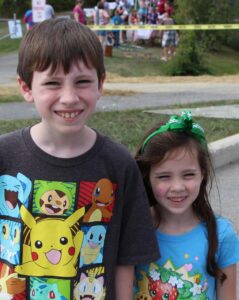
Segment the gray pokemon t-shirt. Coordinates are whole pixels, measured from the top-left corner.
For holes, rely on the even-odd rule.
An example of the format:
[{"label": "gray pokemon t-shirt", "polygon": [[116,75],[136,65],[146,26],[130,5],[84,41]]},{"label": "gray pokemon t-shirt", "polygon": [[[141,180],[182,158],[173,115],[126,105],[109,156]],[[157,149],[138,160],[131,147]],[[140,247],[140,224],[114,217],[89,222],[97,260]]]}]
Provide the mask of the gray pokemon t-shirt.
[{"label": "gray pokemon t-shirt", "polygon": [[42,299],[77,299],[113,300],[115,296],[115,278],[114,273],[116,265],[133,265],[141,263],[147,263],[158,258],[158,250],[150,219],[146,195],[139,172],[135,163],[124,147],[99,134],[95,145],[86,153],[78,157],[67,159],[63,159],[50,156],[37,147],[32,140],[30,134],[30,128],[26,128],[0,137],[0,228],[1,232],[0,247],[0,280],[2,288],[0,292],[0,299],[12,299],[16,300],[29,299],[33,300]]}]

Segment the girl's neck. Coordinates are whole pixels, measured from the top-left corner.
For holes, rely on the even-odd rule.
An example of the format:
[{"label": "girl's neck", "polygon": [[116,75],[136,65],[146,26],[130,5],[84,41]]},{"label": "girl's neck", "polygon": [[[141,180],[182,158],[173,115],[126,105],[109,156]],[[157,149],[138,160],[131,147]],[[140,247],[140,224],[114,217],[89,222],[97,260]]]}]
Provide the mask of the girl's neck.
[{"label": "girl's neck", "polygon": [[153,214],[153,218],[155,222],[156,225],[157,223],[157,229],[161,232],[166,234],[177,235],[183,234],[190,231],[194,228],[200,223],[200,219],[196,216],[193,210],[189,211],[187,214],[183,215],[175,215],[166,213],[161,207],[156,206],[154,209],[155,211]]}]

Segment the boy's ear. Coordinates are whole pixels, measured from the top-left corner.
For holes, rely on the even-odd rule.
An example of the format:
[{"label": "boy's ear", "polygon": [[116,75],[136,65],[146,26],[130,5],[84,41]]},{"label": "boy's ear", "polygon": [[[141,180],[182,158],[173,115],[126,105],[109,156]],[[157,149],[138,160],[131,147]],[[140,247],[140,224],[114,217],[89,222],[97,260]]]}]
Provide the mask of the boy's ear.
[{"label": "boy's ear", "polygon": [[32,90],[31,90],[25,82],[26,81],[23,81],[18,75],[18,78],[17,78],[20,88],[21,93],[24,98],[27,102],[33,102]]},{"label": "boy's ear", "polygon": [[100,94],[99,99],[102,95],[103,91],[103,87],[105,79],[105,75],[100,81],[99,84],[99,89],[98,89]]}]

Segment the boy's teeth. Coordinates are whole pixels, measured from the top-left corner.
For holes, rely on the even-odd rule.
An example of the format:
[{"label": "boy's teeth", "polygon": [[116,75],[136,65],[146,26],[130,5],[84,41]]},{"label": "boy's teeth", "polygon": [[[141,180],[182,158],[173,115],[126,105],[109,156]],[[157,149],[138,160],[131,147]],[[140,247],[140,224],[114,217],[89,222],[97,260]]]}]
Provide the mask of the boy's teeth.
[{"label": "boy's teeth", "polygon": [[61,116],[64,118],[73,118],[79,115],[77,114],[79,113],[75,112],[67,113],[69,112],[65,113],[61,113]]}]

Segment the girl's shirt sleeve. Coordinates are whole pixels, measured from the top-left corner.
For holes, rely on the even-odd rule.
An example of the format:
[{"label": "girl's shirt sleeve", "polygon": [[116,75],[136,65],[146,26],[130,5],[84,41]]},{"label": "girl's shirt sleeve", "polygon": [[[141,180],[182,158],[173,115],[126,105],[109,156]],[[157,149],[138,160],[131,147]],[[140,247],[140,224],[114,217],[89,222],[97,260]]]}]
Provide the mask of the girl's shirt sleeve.
[{"label": "girl's shirt sleeve", "polygon": [[219,217],[221,218],[217,218],[218,234],[218,243],[219,241],[217,256],[217,260],[219,268],[225,268],[238,262],[239,260],[239,238],[238,234],[229,220]]}]

